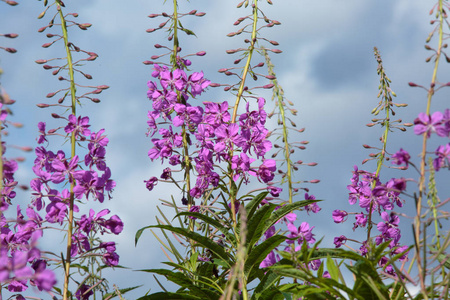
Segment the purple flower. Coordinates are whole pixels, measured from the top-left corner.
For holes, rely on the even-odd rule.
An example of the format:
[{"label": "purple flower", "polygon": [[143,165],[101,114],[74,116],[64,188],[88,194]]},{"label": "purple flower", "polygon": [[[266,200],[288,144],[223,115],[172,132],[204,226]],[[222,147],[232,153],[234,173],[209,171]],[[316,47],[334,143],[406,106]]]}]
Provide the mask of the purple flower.
[{"label": "purple flower", "polygon": [[267,256],[261,263],[259,267],[262,268],[266,268],[271,266],[276,263],[276,262],[280,260],[279,256],[277,255],[275,255],[274,251],[271,251]]},{"label": "purple flower", "polygon": [[441,126],[443,118],[443,114],[440,112],[435,112],[431,117],[424,113],[420,113],[418,117],[414,121],[415,126],[414,131],[415,134],[420,135],[426,133],[427,137],[429,138],[432,132],[435,132],[437,135],[442,137],[447,136],[447,130]]},{"label": "purple flower", "polygon": [[78,300],[89,300],[89,297],[93,295],[93,290],[89,289],[91,288],[91,286],[83,284],[79,287],[75,294],[75,296],[77,299]]},{"label": "purple flower", "polygon": [[293,239],[297,239],[299,246],[295,247],[295,251],[299,251],[304,240],[308,243],[314,243],[315,241],[314,236],[312,233],[312,229],[315,227],[310,227],[308,223],[306,222],[302,222],[302,223],[298,228],[294,225],[290,223],[287,224],[288,230],[291,232],[286,236],[290,239],[285,241],[287,242],[285,243],[292,244],[296,241],[290,240]]},{"label": "purple flower", "polygon": [[344,235],[340,235],[342,236],[336,237],[334,239],[334,243],[336,248],[338,248],[342,246],[347,240],[347,239]]},{"label": "purple flower", "polygon": [[[200,210],[200,206],[194,206],[196,205],[192,206],[191,207],[189,210],[189,212],[199,212]],[[189,216],[190,219],[194,220],[197,218],[195,217]]]},{"label": "purple flower", "polygon": [[44,122],[39,122],[38,125],[39,132],[40,134],[37,142],[38,144],[42,144],[45,140],[47,143],[45,128],[46,130],[46,123]]},{"label": "purple flower", "polygon": [[368,220],[364,213],[359,213],[361,214],[356,214],[355,219],[356,219],[356,223],[355,221],[353,229],[354,230],[358,227],[365,227],[367,223]]},{"label": "purple flower", "polygon": [[[308,216],[310,211],[314,213],[318,213],[321,209],[318,205],[317,203],[313,203],[305,206],[305,211],[306,209]],[[314,195],[310,195],[307,193],[305,193],[305,200],[314,200],[316,199]]]},{"label": "purple flower", "polygon": [[278,197],[279,195],[282,191],[282,189],[278,187],[268,186],[267,189],[273,197]]},{"label": "purple flower", "polygon": [[211,125],[215,128],[219,127],[221,125],[230,121],[231,117],[230,113],[228,111],[228,102],[224,101],[221,105],[220,103],[202,102],[205,106],[205,112],[203,122],[204,122]]},{"label": "purple flower", "polygon": [[437,158],[433,160],[433,165],[436,171],[439,171],[441,167],[448,166],[449,166],[450,156],[450,143],[447,143],[449,144],[439,146],[436,150],[436,152]]},{"label": "purple flower", "polygon": [[[75,116],[71,114],[69,117],[69,121],[68,125],[64,129],[66,133],[70,133],[74,132],[76,138],[78,138],[81,134],[85,136],[89,136],[91,133],[88,127],[90,127],[89,122],[89,117],[82,117],[80,115],[77,119],[76,116]],[[86,138],[82,137],[80,138],[83,140]]]},{"label": "purple flower", "polygon": [[263,163],[259,168],[256,174],[257,174],[258,178],[264,182],[267,183],[273,179],[274,177],[274,173],[276,170],[276,161],[272,159],[265,159]]},{"label": "purple flower", "polygon": [[152,177],[148,180],[144,180],[144,181],[146,184],[146,188],[150,191],[152,190],[157,183],[158,182],[158,178],[156,177]]},{"label": "purple flower", "polygon": [[332,217],[335,223],[341,223],[345,221],[346,221],[348,214],[346,211],[340,210],[334,210],[332,214]]},{"label": "purple flower", "polygon": [[400,165],[405,164],[407,168],[409,164],[410,157],[409,153],[401,148],[399,149],[401,150],[397,151],[393,156],[392,154],[392,164]]}]

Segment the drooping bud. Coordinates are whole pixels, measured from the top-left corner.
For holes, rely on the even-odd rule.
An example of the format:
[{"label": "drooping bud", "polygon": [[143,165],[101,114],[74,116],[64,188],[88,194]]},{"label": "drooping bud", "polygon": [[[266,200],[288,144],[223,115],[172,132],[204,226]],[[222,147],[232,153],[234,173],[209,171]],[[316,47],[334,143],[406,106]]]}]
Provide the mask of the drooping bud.
[{"label": "drooping bud", "polygon": [[202,56],[206,55],[206,52],[204,51],[199,51],[201,52],[197,52],[196,55],[198,56]]},{"label": "drooping bud", "polygon": [[18,37],[18,34],[14,33],[11,33],[3,35],[8,38],[14,38]]}]

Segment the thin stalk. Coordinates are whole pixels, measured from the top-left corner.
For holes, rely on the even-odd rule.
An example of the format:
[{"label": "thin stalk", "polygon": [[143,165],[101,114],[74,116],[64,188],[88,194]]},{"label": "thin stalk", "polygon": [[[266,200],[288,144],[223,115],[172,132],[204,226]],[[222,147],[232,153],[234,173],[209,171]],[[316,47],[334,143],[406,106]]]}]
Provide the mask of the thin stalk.
[{"label": "thin stalk", "polygon": [[290,158],[290,149],[288,141],[288,127],[285,114],[285,108],[283,104],[283,94],[281,86],[280,87],[277,80],[276,75],[273,69],[273,65],[267,52],[265,48],[263,48],[263,53],[265,57],[268,68],[269,75],[273,75],[276,79],[271,80],[274,85],[273,90],[273,98],[277,97],[278,108],[280,114],[280,118],[282,122],[282,126],[284,147],[284,151],[285,159],[287,166],[286,176],[288,181],[289,203],[292,204],[293,202],[293,194],[292,171],[292,166]]},{"label": "thin stalk", "polygon": [[[248,74],[253,53],[255,47],[257,30],[258,12],[257,4],[257,0],[253,0],[253,22],[251,39],[249,48],[248,49],[248,53],[247,60],[242,73],[242,77],[237,96],[234,106],[231,121],[231,123],[236,123],[237,113],[240,101],[244,90],[246,78]],[[233,171],[231,167],[231,162],[229,162],[230,180],[230,188],[231,208],[233,224],[234,229],[236,229],[236,223],[237,225],[236,216],[236,211],[235,202],[237,195],[236,196],[237,191],[232,188],[232,177]],[[230,157],[232,157],[232,149],[230,152]]]},{"label": "thin stalk", "polygon": [[[70,197],[68,221],[67,238],[67,243],[66,256],[64,270],[64,278],[63,299],[65,300],[69,299],[69,284],[70,274],[71,258],[71,254],[73,227],[74,203],[74,191],[75,181],[73,181],[70,186]],[[74,79],[74,71],[72,57],[69,45],[67,26],[60,6],[57,2],[56,6],[61,20],[61,26],[63,34],[64,46],[66,50],[67,58],[67,65],[69,69],[70,86],[71,96],[71,106],[72,114],[76,116],[76,87]],[[76,145],[75,132],[72,132],[71,137],[71,160],[75,155]]]},{"label": "thin stalk", "polygon": [[[420,245],[420,234],[423,232],[423,242],[422,247],[425,249],[426,240],[425,231],[420,230],[421,225],[422,205],[422,201],[425,191],[426,159],[427,139],[428,141],[427,133],[423,133],[423,137],[420,166],[419,191],[417,203],[416,214],[414,222],[416,239]],[[443,0],[439,0],[437,9],[439,18],[438,44],[433,73],[430,88],[428,91],[426,113],[428,116],[430,113],[431,101],[435,91],[434,88],[436,81],[438,68],[440,60],[443,41],[443,24],[444,22],[442,13],[443,5]],[[426,278],[426,266],[422,262],[420,255],[417,251],[415,255],[417,261],[417,265],[419,273],[421,291],[425,300],[428,299],[425,282]]]}]

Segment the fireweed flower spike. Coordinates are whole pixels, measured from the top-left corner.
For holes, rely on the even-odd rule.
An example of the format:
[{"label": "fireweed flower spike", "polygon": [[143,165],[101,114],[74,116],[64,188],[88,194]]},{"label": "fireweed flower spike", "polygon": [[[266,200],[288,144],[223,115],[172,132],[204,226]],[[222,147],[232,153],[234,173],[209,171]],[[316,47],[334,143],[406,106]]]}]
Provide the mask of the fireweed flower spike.
[{"label": "fireweed flower spike", "polygon": [[[76,106],[87,99],[97,103],[99,99],[90,97],[96,95],[107,89],[106,85],[82,87],[89,90],[78,96],[76,90],[82,86],[75,82],[76,74],[80,74],[86,79],[92,79],[91,75],[84,73],[77,68],[85,62],[95,60],[99,55],[84,50],[74,45],[74,41],[69,42],[68,29],[69,25],[77,25],[80,29],[85,30],[92,25],[85,23],[80,24],[71,19],[79,15],[71,13],[63,14],[64,4],[59,0],[50,5],[45,1],[46,8],[42,16],[51,7],[56,7],[56,13],[48,25],[40,29],[40,32],[53,28],[57,17],[61,32],[56,34],[48,33],[48,38],[55,38],[54,42],[43,44],[44,49],[61,40],[65,43],[66,57],[62,66],[43,66],[45,70],[58,68],[51,74],[55,75],[67,70],[69,87],[65,89],[66,93],[54,105],[38,104],[42,108],[59,106],[70,97],[70,114],[52,113],[53,118],[66,121],[59,128],[47,129],[45,122],[39,122],[38,127],[39,133],[38,144],[46,144],[35,149],[36,158],[32,169],[37,177],[30,182],[33,192],[33,199],[30,207],[38,211],[45,210],[45,218],[40,222],[52,224],[46,228],[61,226],[66,232],[67,242],[65,255],[50,257],[55,265],[61,267],[64,273],[63,287],[59,289],[64,300],[75,294],[78,299],[87,299],[99,290],[105,291],[106,287],[101,275],[103,266],[117,266],[119,261],[114,242],[104,242],[99,235],[122,233],[124,224],[116,214],[107,219],[110,210],[104,209],[96,214],[91,208],[88,215],[79,215],[80,210],[78,205],[88,203],[89,200],[104,202],[106,198],[111,199],[111,194],[116,184],[111,177],[111,171],[106,162],[106,148],[109,141],[102,129],[96,132],[91,129],[90,117],[77,115]],[[53,135],[66,137],[70,145],[70,151],[63,149],[53,151],[48,149],[48,139]],[[87,279],[80,280],[77,276],[85,276],[75,271],[87,269],[93,274]],[[46,95],[51,99],[62,90]],[[38,65],[49,60],[37,60]],[[73,283],[76,290],[69,291]]]}]

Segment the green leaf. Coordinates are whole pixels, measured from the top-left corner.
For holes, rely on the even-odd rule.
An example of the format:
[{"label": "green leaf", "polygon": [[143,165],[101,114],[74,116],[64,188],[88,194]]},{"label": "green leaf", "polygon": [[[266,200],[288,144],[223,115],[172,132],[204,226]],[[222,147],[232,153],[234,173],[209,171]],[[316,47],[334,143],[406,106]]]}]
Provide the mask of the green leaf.
[{"label": "green leaf", "polygon": [[201,220],[214,227],[223,233],[229,242],[233,244],[236,248],[236,239],[234,235],[230,232],[231,229],[226,227],[217,220],[214,219],[204,214],[203,214],[196,212],[182,212],[173,217],[175,218],[179,216],[189,216],[194,217]]},{"label": "green leaf", "polygon": [[254,214],[261,202],[269,193],[269,192],[265,191],[267,192],[263,192],[255,196],[245,207],[247,214],[247,218],[248,220],[252,218]]},{"label": "green leaf", "polygon": [[274,235],[266,240],[262,243],[252,249],[250,253],[247,254],[247,258],[245,262],[244,268],[244,272],[248,278],[248,276],[254,267],[258,268],[261,263],[267,256],[270,252],[278,246],[284,241],[286,240],[286,237],[282,235]]},{"label": "green leaf", "polygon": [[[140,286],[136,286],[127,288],[119,289],[120,294],[124,294],[137,288],[141,287],[143,285],[138,285]],[[118,296],[116,292],[111,292],[113,293],[108,293],[104,295],[103,294],[103,299],[110,299],[114,298]]]},{"label": "green leaf", "polygon": [[[263,278],[261,280],[257,287],[256,287],[252,296],[252,300],[255,299],[264,299],[261,297],[265,291],[269,290],[273,291],[277,291],[275,287],[275,283],[280,279],[280,275],[276,274],[269,270],[270,271],[267,271]],[[273,299],[273,297],[269,299]]]},{"label": "green leaf", "polygon": [[142,233],[142,231],[148,228],[158,228],[167,230],[181,235],[185,237],[198,243],[205,248],[210,250],[229,265],[227,266],[230,267],[233,263],[229,255],[222,246],[219,245],[211,239],[210,239],[188,229],[170,226],[171,225],[151,225],[140,229],[136,234],[136,240],[138,239],[138,235],[140,236]]},{"label": "green leaf", "polygon": [[[213,295],[218,295],[209,290],[205,290],[198,286],[194,285],[194,281],[189,277],[180,272],[174,272],[169,270],[163,269],[146,269],[142,270],[138,270],[138,271],[158,274],[166,277],[168,280],[173,282],[183,288],[188,290],[192,293],[204,299],[215,299]],[[184,297],[179,299],[185,299]],[[155,293],[158,294],[160,293]],[[151,299],[153,298],[148,298]],[[171,299],[173,298],[168,298]],[[179,298],[174,298],[177,299]]]},{"label": "green leaf", "polygon": [[327,264],[327,269],[332,279],[336,280],[337,282],[339,279],[339,272],[340,272],[338,268],[332,258],[328,255],[327,257],[326,266]]},{"label": "green leaf", "polygon": [[265,232],[278,221],[289,213],[300,208],[308,205],[313,203],[321,201],[322,200],[302,200],[304,201],[299,201],[294,203],[285,205],[276,210],[266,222],[265,226],[263,230]]},{"label": "green leaf", "polygon": [[258,209],[251,219],[250,217],[247,222],[247,231],[246,246],[249,252],[251,250],[252,246],[262,237],[263,233],[268,230],[262,230],[265,226],[265,222],[270,218],[273,211],[276,207],[276,205],[270,204],[266,204]]},{"label": "green leaf", "polygon": [[160,293],[156,293],[138,298],[138,300],[169,300],[167,299],[176,300],[202,300],[202,298],[196,297],[191,295],[175,293],[167,292],[158,292]]}]

